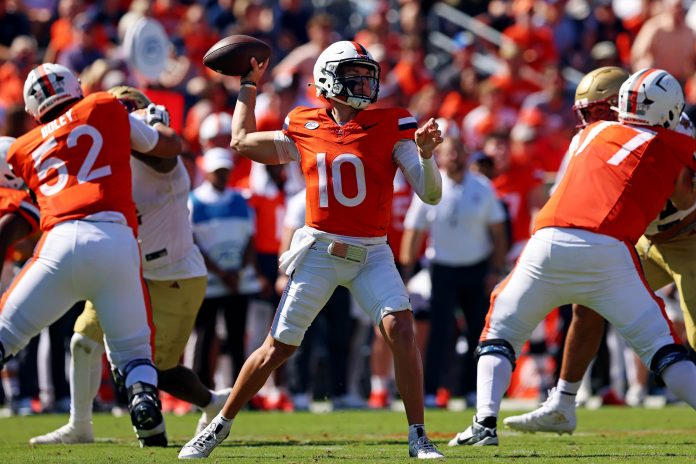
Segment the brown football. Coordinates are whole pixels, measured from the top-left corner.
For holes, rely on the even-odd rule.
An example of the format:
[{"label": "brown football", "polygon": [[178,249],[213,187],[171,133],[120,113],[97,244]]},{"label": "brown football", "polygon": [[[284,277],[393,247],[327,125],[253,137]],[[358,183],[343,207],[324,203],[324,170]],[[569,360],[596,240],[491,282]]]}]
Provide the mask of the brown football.
[{"label": "brown football", "polygon": [[271,55],[271,47],[262,41],[253,37],[244,35],[231,35],[220,40],[209,49],[204,56],[203,60],[203,64],[212,70],[224,75],[235,76],[242,76],[251,71],[250,58],[254,57],[260,62],[265,60]]}]

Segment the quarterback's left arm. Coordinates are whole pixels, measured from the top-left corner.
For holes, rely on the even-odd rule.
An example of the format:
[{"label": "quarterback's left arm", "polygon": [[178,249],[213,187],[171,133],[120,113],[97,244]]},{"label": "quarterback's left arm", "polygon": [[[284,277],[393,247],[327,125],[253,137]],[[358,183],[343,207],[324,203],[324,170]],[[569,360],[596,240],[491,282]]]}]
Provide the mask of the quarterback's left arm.
[{"label": "quarterback's left arm", "polygon": [[427,204],[436,204],[440,202],[442,191],[442,182],[440,173],[434,160],[432,157],[425,158],[419,155],[418,147],[413,140],[400,140],[395,145],[393,154],[394,160],[402,171],[406,179],[420,199]]}]

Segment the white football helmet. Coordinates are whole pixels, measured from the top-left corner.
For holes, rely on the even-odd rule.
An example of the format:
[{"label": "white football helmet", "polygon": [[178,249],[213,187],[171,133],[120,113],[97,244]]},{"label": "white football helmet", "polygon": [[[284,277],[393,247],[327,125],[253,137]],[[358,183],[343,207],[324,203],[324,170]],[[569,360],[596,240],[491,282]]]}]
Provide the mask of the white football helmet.
[{"label": "white football helmet", "polygon": [[[369,52],[359,43],[352,41],[340,41],[332,44],[321,53],[316,62],[313,70],[314,84],[317,90],[317,95],[344,103],[356,109],[363,109],[377,100],[379,89],[380,67]],[[342,77],[340,71],[340,67],[348,64],[365,66],[372,71],[372,76]],[[370,91],[369,95],[356,94],[352,93],[356,87],[364,79],[368,80]]]},{"label": "white football helmet", "polygon": [[7,156],[10,146],[17,140],[13,137],[3,136],[0,139],[0,187],[15,189],[17,190],[23,188],[24,184],[23,180],[15,175],[6,161]]},{"label": "white football helmet", "polygon": [[43,122],[42,117],[49,111],[58,105],[70,100],[82,98],[83,94],[78,77],[71,71],[62,65],[50,63],[45,63],[33,69],[29,74],[24,84],[23,93],[25,105],[25,110],[39,122]]},{"label": "white football helmet", "polygon": [[664,70],[653,68],[646,68],[631,75],[621,86],[619,91],[618,116],[619,121],[637,125],[660,126],[665,128],[674,129],[678,126],[684,105],[684,95],[681,86],[673,76]]}]

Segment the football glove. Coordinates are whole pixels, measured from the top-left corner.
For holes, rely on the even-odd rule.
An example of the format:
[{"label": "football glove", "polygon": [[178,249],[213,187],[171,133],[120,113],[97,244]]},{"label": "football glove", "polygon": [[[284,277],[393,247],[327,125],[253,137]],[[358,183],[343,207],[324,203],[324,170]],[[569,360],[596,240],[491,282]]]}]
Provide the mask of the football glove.
[{"label": "football glove", "polygon": [[155,105],[154,103],[150,103],[146,109],[146,117],[145,121],[150,125],[153,126],[157,123],[161,123],[167,126],[171,125],[170,124],[170,116],[168,110],[162,105]]}]

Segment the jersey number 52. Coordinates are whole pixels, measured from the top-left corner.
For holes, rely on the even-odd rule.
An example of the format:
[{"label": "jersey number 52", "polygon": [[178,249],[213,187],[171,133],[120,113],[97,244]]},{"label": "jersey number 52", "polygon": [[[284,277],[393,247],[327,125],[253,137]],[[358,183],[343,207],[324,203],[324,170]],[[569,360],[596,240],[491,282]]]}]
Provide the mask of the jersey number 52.
[{"label": "jersey number 52", "polygon": [[[101,151],[103,144],[103,137],[97,129],[90,125],[80,125],[71,130],[67,139],[67,148],[74,148],[79,138],[85,136],[91,138],[91,144],[87,154],[76,176],[79,185],[111,174],[111,169],[109,165],[103,166],[96,169],[92,169]],[[52,184],[41,184],[39,190],[45,196],[55,195],[65,187],[69,179],[68,169],[64,160],[54,156],[43,157],[57,145],[55,138],[50,137],[32,153],[32,157],[39,181],[43,181],[47,177],[50,170],[54,168],[57,172],[57,180]]]}]

